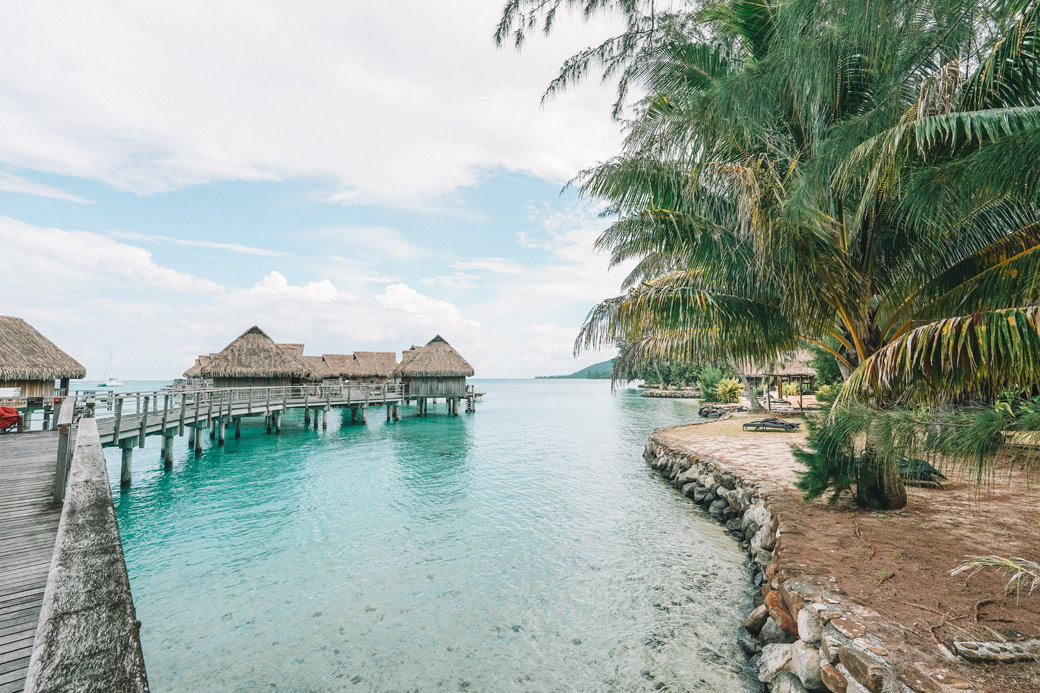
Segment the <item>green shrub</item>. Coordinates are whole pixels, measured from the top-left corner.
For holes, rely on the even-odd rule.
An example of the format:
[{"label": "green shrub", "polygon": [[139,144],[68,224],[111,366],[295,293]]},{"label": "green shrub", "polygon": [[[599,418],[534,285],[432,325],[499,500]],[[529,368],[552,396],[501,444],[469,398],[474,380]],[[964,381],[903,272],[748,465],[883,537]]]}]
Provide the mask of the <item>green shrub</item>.
[{"label": "green shrub", "polygon": [[731,378],[724,378],[717,383],[715,390],[717,401],[728,403],[734,403],[738,401],[740,393],[742,389],[742,385],[739,380]]},{"label": "green shrub", "polygon": [[713,366],[709,366],[702,369],[698,383],[700,389],[701,397],[704,401],[717,401],[716,387],[722,379],[723,375],[721,370]]},{"label": "green shrub", "polygon": [[829,403],[834,401],[841,389],[842,386],[839,382],[834,384],[830,384],[822,385],[818,387],[815,394],[817,401],[824,403]]}]

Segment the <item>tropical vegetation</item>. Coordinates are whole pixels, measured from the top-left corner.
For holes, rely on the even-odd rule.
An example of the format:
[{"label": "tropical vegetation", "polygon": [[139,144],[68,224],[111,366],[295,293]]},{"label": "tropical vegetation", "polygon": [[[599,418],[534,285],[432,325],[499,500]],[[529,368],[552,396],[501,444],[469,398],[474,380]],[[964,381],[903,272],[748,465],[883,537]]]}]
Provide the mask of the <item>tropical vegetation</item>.
[{"label": "tropical vegetation", "polygon": [[[801,456],[809,471],[803,485],[809,495],[855,487],[859,502],[875,507],[900,507],[907,498],[898,471],[901,460],[924,436],[933,451],[984,466],[994,450],[982,456],[940,441],[964,405],[986,425],[1008,426],[1040,384],[1040,301],[1036,267],[1040,258],[1040,3],[1009,0],[717,0],[674,2],[661,12],[653,0],[508,0],[496,38],[520,46],[534,29],[550,32],[561,10],[621,14],[624,32],[567,60],[546,93],[550,97],[596,70],[619,85],[615,111],[627,135],[619,155],[580,174],[574,183],[582,194],[605,201],[615,220],[596,242],[614,264],[632,266],[622,293],[593,307],[578,337],[577,350],[623,344],[616,370],[660,360],[714,359],[739,364],[772,361],[793,348],[810,346],[830,355],[846,380],[827,419],[817,423]],[[1005,412],[994,407],[1005,391],[1017,393]],[[1008,439],[999,431],[986,444]]]}]

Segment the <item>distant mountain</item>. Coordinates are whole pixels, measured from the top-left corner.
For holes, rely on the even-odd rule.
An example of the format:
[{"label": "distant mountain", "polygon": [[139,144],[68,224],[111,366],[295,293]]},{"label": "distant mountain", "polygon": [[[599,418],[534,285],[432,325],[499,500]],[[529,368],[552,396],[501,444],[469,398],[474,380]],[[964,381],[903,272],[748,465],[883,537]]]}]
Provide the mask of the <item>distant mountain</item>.
[{"label": "distant mountain", "polygon": [[588,366],[568,375],[537,376],[537,379],[608,379],[612,376],[614,364],[614,358],[606,361]]}]

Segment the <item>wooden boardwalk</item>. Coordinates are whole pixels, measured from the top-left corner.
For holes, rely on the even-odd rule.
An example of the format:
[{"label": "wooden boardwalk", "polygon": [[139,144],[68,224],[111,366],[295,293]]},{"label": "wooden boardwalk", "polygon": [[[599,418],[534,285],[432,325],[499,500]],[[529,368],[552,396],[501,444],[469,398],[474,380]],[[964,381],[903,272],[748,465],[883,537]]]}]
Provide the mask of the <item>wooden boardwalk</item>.
[{"label": "wooden boardwalk", "polygon": [[31,652],[45,590],[62,507],[53,502],[53,485],[59,435],[55,431],[38,433],[0,435],[0,693],[23,690]]}]

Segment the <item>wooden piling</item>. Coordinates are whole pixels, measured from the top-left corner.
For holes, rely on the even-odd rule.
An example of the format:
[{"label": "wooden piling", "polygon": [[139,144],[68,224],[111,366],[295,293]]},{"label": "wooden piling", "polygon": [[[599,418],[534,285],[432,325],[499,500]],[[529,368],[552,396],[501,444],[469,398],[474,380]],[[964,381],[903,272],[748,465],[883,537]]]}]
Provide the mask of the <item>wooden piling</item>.
[{"label": "wooden piling", "polygon": [[358,420],[358,405],[354,405],[350,407],[351,415],[351,424],[357,424]]},{"label": "wooden piling", "polygon": [[195,429],[194,452],[195,456],[201,456],[203,448],[202,447],[202,437],[203,439],[202,430],[199,424],[195,424]]},{"label": "wooden piling", "polygon": [[150,397],[146,395],[144,398],[144,405],[140,425],[138,439],[138,447],[143,448],[145,447],[148,417],[149,410],[148,409]]},{"label": "wooden piling", "polygon": [[330,405],[326,404],[323,409],[322,426],[322,430],[327,430],[328,426],[328,418],[330,409]]},{"label": "wooden piling", "polygon": [[171,470],[173,467],[173,461],[174,435],[172,431],[164,431],[163,436],[161,452],[161,456],[165,470]]},{"label": "wooden piling", "polygon": [[281,424],[282,416],[283,412],[274,412],[273,415],[274,419],[275,431],[276,435],[281,433]]},{"label": "wooden piling", "polygon": [[132,475],[132,463],[134,440],[133,438],[128,438],[120,441],[121,453],[121,467],[120,480],[121,486],[130,486]]},{"label": "wooden piling", "polygon": [[219,446],[223,446],[225,443],[226,421],[225,418],[221,417],[216,423],[217,429],[217,442]]},{"label": "wooden piling", "polygon": [[393,406],[393,421],[400,421],[400,414],[399,409],[400,405],[396,402]]},{"label": "wooden piling", "polygon": [[389,422],[391,421],[391,407],[388,403],[384,403],[384,406],[386,410],[386,421]]},{"label": "wooden piling", "polygon": [[242,416],[237,416],[239,417],[234,417],[234,437],[238,440],[241,436],[241,422]]},{"label": "wooden piling", "polygon": [[367,408],[363,403],[360,407],[361,424],[367,424],[367,418],[366,414]]},{"label": "wooden piling", "polygon": [[188,448],[194,448],[195,444],[196,430],[196,426],[190,426],[188,429]]}]

